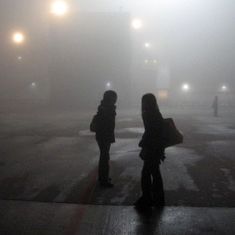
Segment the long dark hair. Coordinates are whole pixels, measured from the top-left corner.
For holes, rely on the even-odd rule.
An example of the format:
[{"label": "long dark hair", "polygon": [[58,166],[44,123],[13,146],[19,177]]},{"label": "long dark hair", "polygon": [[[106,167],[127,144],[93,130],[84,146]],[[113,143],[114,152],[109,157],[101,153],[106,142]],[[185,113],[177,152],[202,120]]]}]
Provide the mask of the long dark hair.
[{"label": "long dark hair", "polygon": [[143,94],[142,101],[142,117],[144,113],[145,114],[150,114],[154,115],[154,114],[158,115],[160,113],[156,98],[153,94],[149,93],[148,93],[144,95]]}]

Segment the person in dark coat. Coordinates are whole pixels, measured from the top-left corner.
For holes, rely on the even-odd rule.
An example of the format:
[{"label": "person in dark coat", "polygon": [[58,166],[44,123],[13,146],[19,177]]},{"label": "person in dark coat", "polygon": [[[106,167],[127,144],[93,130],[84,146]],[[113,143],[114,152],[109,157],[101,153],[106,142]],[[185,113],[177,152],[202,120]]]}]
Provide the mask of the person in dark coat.
[{"label": "person in dark coat", "polygon": [[214,99],[212,106],[212,107],[214,111],[214,117],[218,117],[218,96],[215,96]]},{"label": "person in dark coat", "polygon": [[142,196],[133,204],[137,207],[159,206],[163,206],[165,202],[164,196],[163,183],[160,171],[160,165],[162,160],[163,162],[165,158],[164,154],[163,133],[163,118],[160,112],[155,96],[152,94],[145,94],[142,98],[142,117],[144,125],[145,131],[139,144],[141,148],[140,156],[143,161],[143,165],[141,178]]},{"label": "person in dark coat", "polygon": [[113,187],[113,183],[112,185],[111,180],[109,177],[109,161],[110,157],[109,153],[111,145],[111,144],[115,142],[115,137],[114,133],[115,125],[116,107],[115,104],[117,100],[117,95],[115,91],[109,90],[104,93],[103,98],[98,108],[97,117],[97,121],[98,123],[96,131],[96,140],[98,144],[100,152],[100,156],[98,170],[98,178],[101,186],[108,187]]}]

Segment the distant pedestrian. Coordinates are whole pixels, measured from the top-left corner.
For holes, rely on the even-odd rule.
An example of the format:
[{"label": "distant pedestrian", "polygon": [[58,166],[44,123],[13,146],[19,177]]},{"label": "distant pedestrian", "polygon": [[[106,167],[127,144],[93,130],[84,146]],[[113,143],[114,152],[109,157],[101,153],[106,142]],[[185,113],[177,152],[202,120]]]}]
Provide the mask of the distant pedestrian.
[{"label": "distant pedestrian", "polygon": [[163,161],[165,157],[164,155],[163,132],[163,118],[160,112],[155,96],[152,94],[145,94],[142,98],[142,115],[145,131],[139,144],[142,149],[140,153],[140,156],[143,161],[143,165],[141,178],[142,196],[133,204],[137,207],[163,206],[165,202],[164,196],[163,183],[160,171],[160,167],[161,161]]},{"label": "distant pedestrian", "polygon": [[214,117],[218,117],[218,96],[215,96],[214,99],[212,106],[212,107],[214,111]]},{"label": "distant pedestrian", "polygon": [[113,183],[112,185],[111,180],[109,177],[109,164],[110,156],[109,152],[110,150],[111,144],[115,142],[115,137],[114,133],[115,125],[116,107],[115,104],[117,100],[117,95],[115,91],[109,90],[104,93],[103,98],[98,108],[98,111],[96,115],[96,140],[98,144],[100,152],[100,156],[98,170],[98,179],[101,186],[106,187],[113,187]]}]

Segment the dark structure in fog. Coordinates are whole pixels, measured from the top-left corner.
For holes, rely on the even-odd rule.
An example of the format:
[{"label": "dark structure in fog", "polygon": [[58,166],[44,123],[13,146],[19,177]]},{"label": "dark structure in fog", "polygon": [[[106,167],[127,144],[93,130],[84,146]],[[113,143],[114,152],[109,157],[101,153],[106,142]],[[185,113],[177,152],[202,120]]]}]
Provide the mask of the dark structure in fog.
[{"label": "dark structure in fog", "polygon": [[[235,40],[234,25],[234,4],[230,1],[222,2],[218,0],[210,1],[196,0],[185,4],[181,1],[157,1],[149,0],[139,5],[133,1],[129,10],[123,12],[129,3],[123,3],[123,7],[116,2],[104,1],[97,3],[93,1],[73,1],[69,14],[60,19],[51,15],[48,2],[32,0],[30,2],[25,0],[10,0],[0,2],[1,13],[0,18],[1,55],[0,60],[0,104],[21,103],[42,103],[65,107],[70,106],[95,106],[105,89],[113,88],[118,91],[120,104],[126,104],[138,105],[143,93],[151,92],[158,96],[160,104],[163,103],[175,105],[211,105],[214,96],[218,95],[222,104],[233,104],[235,99],[234,80],[235,73],[234,66],[234,60],[235,54],[233,49]],[[12,34],[16,29],[24,32],[26,39],[22,46],[13,45],[11,38]],[[143,21],[143,28],[137,32],[131,26],[131,22],[134,17],[141,17]],[[182,86],[186,82],[191,88],[186,92],[182,91]],[[139,15],[132,9],[138,5],[141,10]],[[151,46],[147,51],[144,47],[147,41]],[[228,86],[224,90],[222,86]]]}]

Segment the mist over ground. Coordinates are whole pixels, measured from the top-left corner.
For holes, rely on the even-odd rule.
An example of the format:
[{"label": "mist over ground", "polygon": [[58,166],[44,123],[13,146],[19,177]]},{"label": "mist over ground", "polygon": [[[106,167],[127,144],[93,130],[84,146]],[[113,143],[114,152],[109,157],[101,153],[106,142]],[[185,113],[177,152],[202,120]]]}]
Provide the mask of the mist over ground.
[{"label": "mist over ground", "polygon": [[[1,107],[17,106],[17,108],[42,106],[51,108],[92,109],[98,104],[103,92],[108,89],[115,89],[119,96],[118,104],[120,108],[138,107],[143,93],[151,92],[157,95],[160,103],[165,106],[202,106],[210,107],[215,95],[219,96],[220,104],[231,107],[234,103],[234,80],[235,72],[234,61],[235,57],[234,44],[235,39],[234,24],[234,14],[235,4],[231,1],[208,0],[146,1],[117,1],[113,4],[109,1],[68,1],[69,7],[68,13],[61,17],[50,13],[50,1],[18,1],[10,0],[1,2],[0,31],[1,42],[0,75],[0,101]],[[17,46],[12,40],[12,36],[16,31],[21,32],[25,37],[25,41]],[[133,28],[133,20],[140,20],[141,27]]]},{"label": "mist over ground", "polygon": [[[35,234],[53,235],[96,234],[235,234],[234,220],[235,210],[235,104],[235,1],[231,0],[43,0],[0,0],[0,7],[0,233],[5,235],[20,234],[30,235]],[[166,159],[159,167],[163,178],[165,206],[147,201],[151,213],[141,214],[133,205],[141,195],[141,176],[143,161],[139,156],[141,150],[138,144],[142,137],[144,128],[141,112],[141,96],[150,92],[156,96],[163,118],[173,118],[177,128],[182,132],[184,139],[183,143],[166,148],[165,153]],[[95,135],[90,130],[90,124],[105,91],[110,89],[115,90],[118,96],[115,120],[115,134],[116,142],[112,144],[110,151],[110,160],[105,156],[110,173],[104,182],[100,181],[98,166],[101,158]],[[114,106],[111,112],[114,118]]]}]

